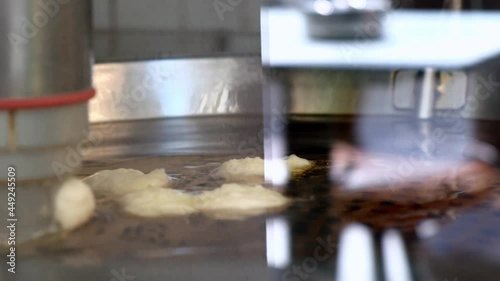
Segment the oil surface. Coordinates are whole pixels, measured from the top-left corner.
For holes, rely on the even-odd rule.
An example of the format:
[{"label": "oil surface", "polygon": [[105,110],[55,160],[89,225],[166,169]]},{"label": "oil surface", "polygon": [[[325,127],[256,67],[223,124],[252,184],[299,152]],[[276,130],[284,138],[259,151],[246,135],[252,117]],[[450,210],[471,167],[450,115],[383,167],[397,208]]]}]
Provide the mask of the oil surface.
[{"label": "oil surface", "polygon": [[[403,233],[413,262],[418,264],[419,252],[415,248],[419,242],[414,230],[418,223],[429,218],[436,219],[443,225],[459,221],[463,215],[478,209],[494,211],[498,208],[498,181],[473,192],[451,191],[444,197],[433,196],[427,201],[415,201],[418,193],[390,191],[352,192],[341,193],[341,184],[333,184],[330,175],[331,162],[330,153],[332,142],[340,140],[357,145],[350,122],[336,122],[315,119],[307,122],[291,120],[288,133],[289,151],[315,162],[315,166],[299,176],[293,177],[286,188],[277,189],[294,199],[294,203],[284,211],[238,220],[215,220],[199,214],[188,216],[144,219],[124,214],[114,206],[103,204],[91,222],[72,233],[20,249],[20,266],[30,269],[10,280],[94,280],[111,280],[123,267],[138,280],[177,280],[175,276],[184,276],[184,280],[213,280],[206,276],[218,276],[227,280],[285,280],[287,271],[294,266],[301,265],[305,259],[313,257],[319,245],[327,258],[319,263],[316,270],[308,274],[307,280],[331,280],[335,265],[339,233],[346,224],[356,221],[366,224],[376,233],[388,228],[399,228]],[[194,193],[219,187],[224,181],[213,173],[222,162],[230,159],[263,155],[262,130],[262,120],[258,118],[230,118],[215,117],[209,120],[160,120],[115,124],[116,128],[113,135],[105,135],[101,145],[89,151],[79,176],[87,176],[103,169],[132,168],[146,172],[163,167],[174,180],[174,188]],[[288,254],[288,264],[279,268],[268,254],[270,247]],[[391,153],[389,146],[382,144],[371,149],[381,154]],[[175,128],[191,127],[205,128],[205,131],[180,129],[183,134],[175,135]],[[444,243],[438,242],[426,246],[426,251],[432,253]],[[141,138],[127,134],[129,130],[141,131],[145,136]],[[483,139],[488,140],[492,134],[482,133]],[[490,225],[491,232],[500,227]],[[92,128],[99,131],[99,125]]]}]

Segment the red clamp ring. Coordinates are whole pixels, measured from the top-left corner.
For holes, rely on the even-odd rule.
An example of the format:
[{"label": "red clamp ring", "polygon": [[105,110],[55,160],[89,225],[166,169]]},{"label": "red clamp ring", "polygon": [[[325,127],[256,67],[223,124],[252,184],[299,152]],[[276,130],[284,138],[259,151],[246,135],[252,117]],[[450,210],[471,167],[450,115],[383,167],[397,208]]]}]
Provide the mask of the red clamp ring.
[{"label": "red clamp ring", "polygon": [[0,99],[0,110],[9,110],[32,109],[36,109],[45,108],[56,107],[75,104],[82,103],[87,101],[94,97],[96,93],[94,88],[86,90],[77,92],[48,96],[34,98],[12,99]]}]

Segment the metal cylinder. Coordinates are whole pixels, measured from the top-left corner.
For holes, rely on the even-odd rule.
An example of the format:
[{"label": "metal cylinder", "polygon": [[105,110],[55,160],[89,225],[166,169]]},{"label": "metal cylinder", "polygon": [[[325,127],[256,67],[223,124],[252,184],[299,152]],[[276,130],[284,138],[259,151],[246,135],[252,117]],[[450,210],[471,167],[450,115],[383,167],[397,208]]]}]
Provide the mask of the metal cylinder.
[{"label": "metal cylinder", "polygon": [[0,4],[0,65],[0,99],[36,97],[64,94],[87,89],[91,87],[91,56],[90,52],[91,12],[90,0],[2,0]]},{"label": "metal cylinder", "polygon": [[[85,137],[85,132],[88,126],[87,101],[93,94],[92,84],[91,27],[91,0],[5,0],[0,3],[0,59],[0,135],[5,136],[0,138],[0,176],[4,176],[7,166],[19,165],[19,180],[44,179],[54,177],[63,178],[71,175],[79,166],[81,159],[71,160],[71,168],[64,169],[68,147],[75,146]],[[60,168],[58,173],[54,166],[59,167],[66,171],[63,176]]]},{"label": "metal cylinder", "polygon": [[[88,100],[95,94],[92,85],[91,26],[91,0],[2,0],[0,4],[0,199],[0,217],[4,218],[16,216],[17,241],[22,242],[59,230],[53,219],[53,197],[65,179],[74,175],[81,165],[83,157],[83,147],[89,145],[88,116]],[[17,194],[19,199],[15,209],[15,214],[8,211],[10,206],[7,200],[7,192]],[[7,188],[8,171],[15,171],[16,191]],[[5,229],[1,229],[0,238],[5,236]],[[0,248],[7,240],[0,239]]]}]

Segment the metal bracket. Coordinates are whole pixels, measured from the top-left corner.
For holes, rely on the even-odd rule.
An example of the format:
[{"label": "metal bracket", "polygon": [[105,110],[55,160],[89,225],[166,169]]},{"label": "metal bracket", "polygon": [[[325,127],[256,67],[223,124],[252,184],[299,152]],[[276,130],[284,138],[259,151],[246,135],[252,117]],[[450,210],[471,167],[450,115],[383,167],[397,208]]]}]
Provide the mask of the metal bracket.
[{"label": "metal bracket", "polygon": [[421,119],[429,119],[433,114],[434,110],[461,110],[465,105],[467,93],[467,83],[468,78],[466,73],[461,71],[446,72],[444,71],[437,71],[433,69],[426,69],[425,71],[403,70],[395,71],[392,76],[391,87],[393,106],[399,110],[417,110],[418,117]]}]

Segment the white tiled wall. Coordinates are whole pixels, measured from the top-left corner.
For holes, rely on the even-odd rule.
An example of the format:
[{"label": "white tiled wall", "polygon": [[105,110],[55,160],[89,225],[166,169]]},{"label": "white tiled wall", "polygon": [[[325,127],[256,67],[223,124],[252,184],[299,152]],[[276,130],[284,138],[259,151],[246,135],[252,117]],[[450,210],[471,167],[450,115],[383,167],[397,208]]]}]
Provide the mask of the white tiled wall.
[{"label": "white tiled wall", "polygon": [[[218,15],[214,6],[217,1],[224,4],[239,2],[235,0],[117,0],[93,0],[93,9],[94,25],[97,30],[105,30],[115,25],[120,30],[144,30],[153,31],[176,30],[189,30],[198,31],[221,30],[233,31],[243,33],[259,33],[260,27],[259,12],[261,0],[241,0],[241,4],[224,13],[222,18]],[[114,13],[116,16],[115,20],[112,16],[109,16]]]}]

